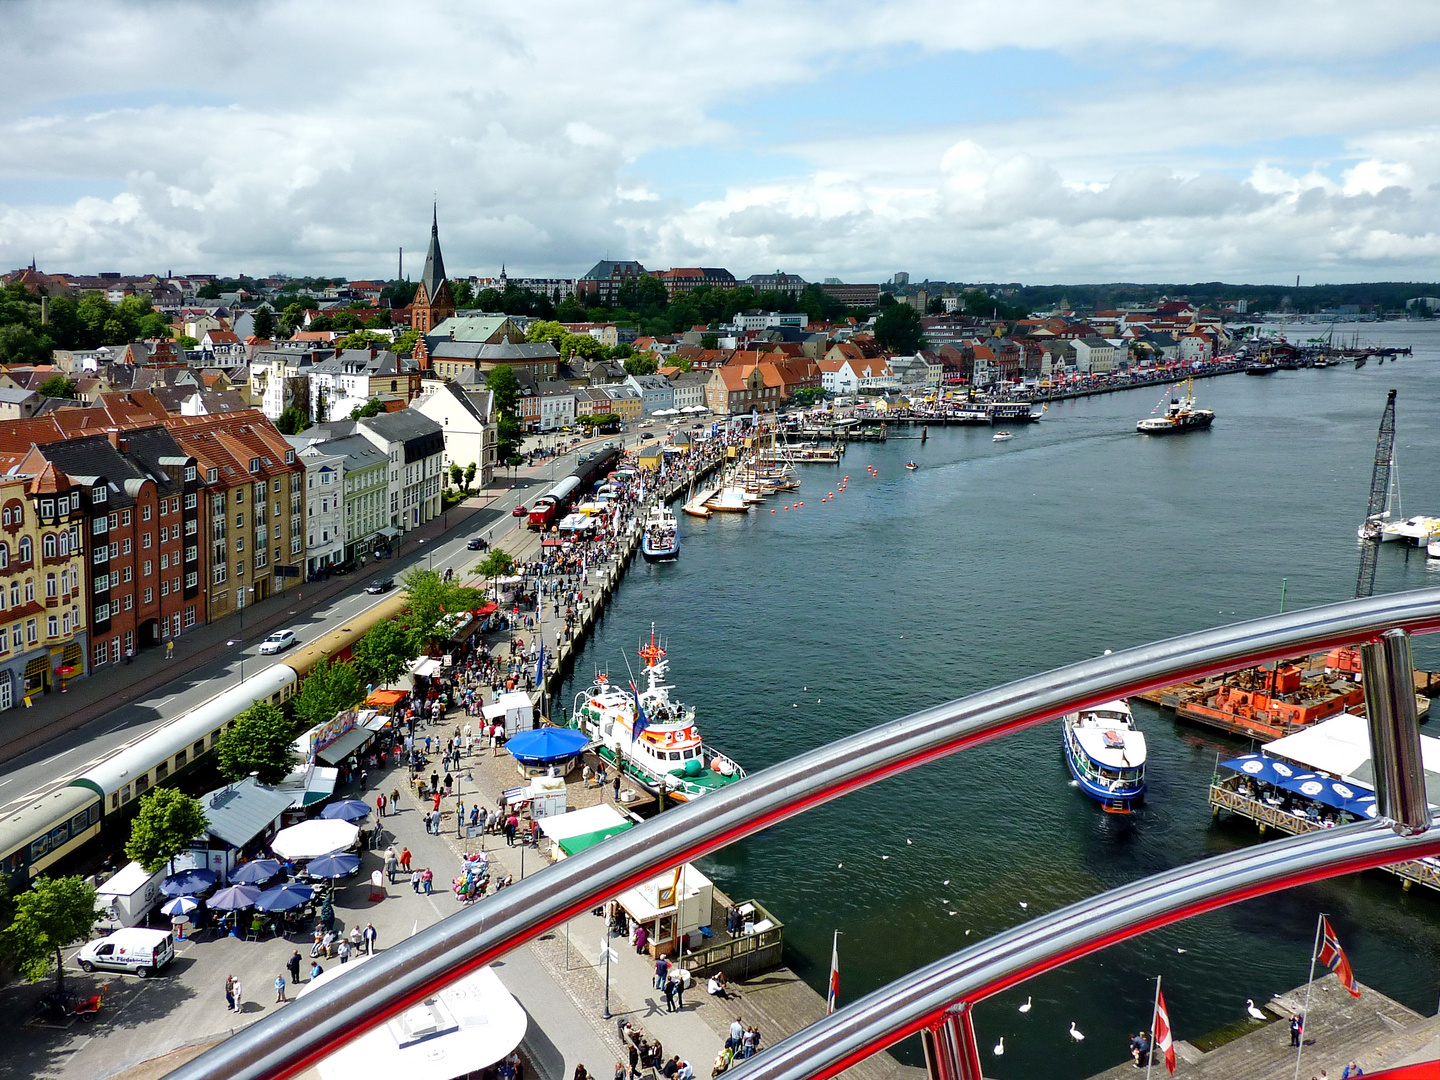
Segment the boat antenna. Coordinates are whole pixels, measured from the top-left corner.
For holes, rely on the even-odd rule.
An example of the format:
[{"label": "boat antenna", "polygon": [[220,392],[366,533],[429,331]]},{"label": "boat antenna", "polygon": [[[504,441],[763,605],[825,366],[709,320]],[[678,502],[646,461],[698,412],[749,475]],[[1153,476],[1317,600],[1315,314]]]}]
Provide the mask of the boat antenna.
[{"label": "boat antenna", "polygon": [[629,674],[632,687],[634,687],[638,696],[638,685],[636,682],[633,670],[630,666],[627,655],[626,657],[622,652],[622,657],[624,660]]}]

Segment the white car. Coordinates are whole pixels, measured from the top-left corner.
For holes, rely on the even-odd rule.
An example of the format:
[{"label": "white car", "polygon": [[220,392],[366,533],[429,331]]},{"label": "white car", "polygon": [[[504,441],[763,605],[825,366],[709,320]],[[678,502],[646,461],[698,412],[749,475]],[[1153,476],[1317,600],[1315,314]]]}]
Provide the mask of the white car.
[{"label": "white car", "polygon": [[263,655],[277,654],[295,645],[298,639],[293,631],[288,629],[275,632],[261,642],[258,652]]}]

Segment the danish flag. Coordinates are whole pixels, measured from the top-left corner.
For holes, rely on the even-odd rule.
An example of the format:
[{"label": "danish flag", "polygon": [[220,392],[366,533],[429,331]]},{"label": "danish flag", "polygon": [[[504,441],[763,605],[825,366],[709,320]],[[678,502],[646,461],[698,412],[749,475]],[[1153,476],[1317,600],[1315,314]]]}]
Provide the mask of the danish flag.
[{"label": "danish flag", "polygon": [[1166,1005],[1162,994],[1157,989],[1156,1007],[1153,1027],[1154,1048],[1163,1052],[1164,1062],[1169,1074],[1173,1075],[1176,1068],[1176,1055]]},{"label": "danish flag", "polygon": [[1327,918],[1322,916],[1323,932],[1322,943],[1319,955],[1319,961],[1336,974],[1342,984],[1352,997],[1359,999],[1361,993],[1350,964]]}]

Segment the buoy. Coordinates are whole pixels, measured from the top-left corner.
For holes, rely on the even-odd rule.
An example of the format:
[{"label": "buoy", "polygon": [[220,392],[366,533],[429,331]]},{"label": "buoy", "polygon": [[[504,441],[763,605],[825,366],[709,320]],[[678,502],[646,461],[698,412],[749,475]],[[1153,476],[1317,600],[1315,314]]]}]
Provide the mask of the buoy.
[{"label": "buoy", "polygon": [[772,510],[771,508],[770,513],[774,514],[776,512],[773,508]]},{"label": "buoy", "polygon": [[796,505],[797,507],[802,506],[804,505],[802,500],[801,502],[797,503]]}]

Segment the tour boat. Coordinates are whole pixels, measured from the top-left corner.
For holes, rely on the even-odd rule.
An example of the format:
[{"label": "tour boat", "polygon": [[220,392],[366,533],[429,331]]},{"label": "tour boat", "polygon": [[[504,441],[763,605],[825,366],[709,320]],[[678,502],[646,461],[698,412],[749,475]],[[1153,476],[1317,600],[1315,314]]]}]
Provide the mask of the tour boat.
[{"label": "tour boat", "polygon": [[1062,723],[1064,752],[1068,768],[1081,790],[1100,803],[1106,812],[1128,814],[1132,804],[1142,800],[1146,790],[1145,772],[1146,744],[1144,734],[1137,730],[1127,701],[1118,700],[1065,716]]},{"label": "tour boat", "polygon": [[690,801],[745,777],[745,771],[731,759],[704,743],[695,725],[695,710],[671,699],[671,687],[663,683],[668,665],[666,650],[657,643],[653,626],[649,641],[638,650],[645,667],[646,686],[637,692],[633,682],[628,689],[612,685],[605,673],[598,673],[592,686],[576,696],[570,724],[592,739],[594,753],[650,792],[675,801]]},{"label": "tour boat", "polygon": [[647,516],[644,523],[641,546],[642,555],[648,561],[652,562],[673,560],[678,558],[680,547],[678,532],[678,523],[672,511],[665,505],[658,503]]},{"label": "tour boat", "polygon": [[994,433],[992,441],[997,442],[1010,440],[1014,437],[1012,433],[1003,430]]},{"label": "tour boat", "polygon": [[914,461],[908,461],[903,465],[907,470],[914,471],[918,469],[918,464]]},{"label": "tour boat", "polygon": [[1187,431],[1208,429],[1216,417],[1212,410],[1195,408],[1192,380],[1183,399],[1178,396],[1172,397],[1165,416],[1142,419],[1137,424],[1137,432],[1153,435],[1179,433]]}]

